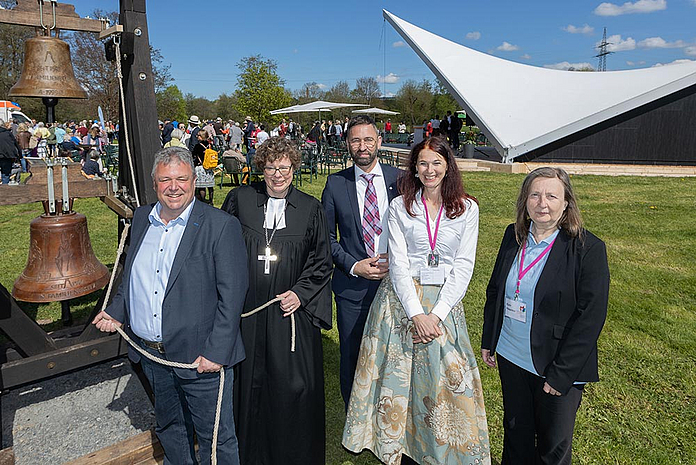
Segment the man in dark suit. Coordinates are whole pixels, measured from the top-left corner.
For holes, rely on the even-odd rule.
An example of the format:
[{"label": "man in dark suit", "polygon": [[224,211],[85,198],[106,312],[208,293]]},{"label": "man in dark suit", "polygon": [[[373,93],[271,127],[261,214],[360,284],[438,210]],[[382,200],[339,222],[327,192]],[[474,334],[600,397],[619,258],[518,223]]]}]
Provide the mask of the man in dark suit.
[{"label": "man in dark suit", "polygon": [[[347,408],[365,323],[369,309],[381,280],[388,272],[388,204],[397,194],[396,182],[400,171],[396,168],[378,163],[377,156],[382,141],[374,121],[368,116],[361,115],[353,118],[348,122],[346,141],[355,166],[329,176],[322,197],[332,244],[332,254],[335,266],[332,281],[332,288],[335,296],[340,344],[340,373],[341,393]],[[337,240],[336,226],[341,240]]]},{"label": "man in dark suit", "polygon": [[[156,432],[165,452],[165,464],[195,464],[194,431],[198,439],[199,453],[204,462],[211,456],[212,439],[221,367],[231,367],[245,358],[240,331],[240,317],[248,283],[246,251],[238,219],[194,199],[195,181],[193,161],[189,152],[180,146],[161,149],[156,155],[152,177],[159,202],[138,208],[133,216],[130,247],[125,263],[122,282],[111,304],[93,322],[101,331],[112,331],[123,323],[128,334],[146,351],[171,361],[198,364],[197,370],[167,367],[149,360],[131,349],[128,356],[135,362],[140,362],[153,389],[155,400]],[[226,370],[217,446],[218,463],[240,464],[232,410],[233,370]]]}]

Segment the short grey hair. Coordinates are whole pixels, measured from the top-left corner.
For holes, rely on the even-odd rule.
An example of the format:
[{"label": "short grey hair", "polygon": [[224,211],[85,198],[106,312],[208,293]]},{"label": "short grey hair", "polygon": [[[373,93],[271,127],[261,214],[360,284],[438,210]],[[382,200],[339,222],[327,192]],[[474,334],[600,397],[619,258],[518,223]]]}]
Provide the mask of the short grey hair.
[{"label": "short grey hair", "polygon": [[153,181],[155,180],[155,173],[157,168],[160,164],[164,165],[168,165],[174,161],[186,164],[190,166],[192,174],[195,174],[194,162],[191,154],[189,150],[183,147],[177,146],[172,146],[170,147],[162,148],[156,153],[151,174]]}]

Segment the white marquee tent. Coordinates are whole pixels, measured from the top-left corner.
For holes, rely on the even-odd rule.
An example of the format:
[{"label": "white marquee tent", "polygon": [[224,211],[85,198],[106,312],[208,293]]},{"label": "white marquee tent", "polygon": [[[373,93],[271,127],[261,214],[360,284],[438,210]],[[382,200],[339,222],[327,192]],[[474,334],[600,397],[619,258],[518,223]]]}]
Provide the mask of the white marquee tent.
[{"label": "white marquee tent", "polygon": [[624,71],[596,72],[574,72],[543,68],[512,62],[471,49],[433,34],[403,20],[384,10],[383,15],[447,88],[493,144],[507,163],[520,155],[549,144],[696,84],[696,62]]}]

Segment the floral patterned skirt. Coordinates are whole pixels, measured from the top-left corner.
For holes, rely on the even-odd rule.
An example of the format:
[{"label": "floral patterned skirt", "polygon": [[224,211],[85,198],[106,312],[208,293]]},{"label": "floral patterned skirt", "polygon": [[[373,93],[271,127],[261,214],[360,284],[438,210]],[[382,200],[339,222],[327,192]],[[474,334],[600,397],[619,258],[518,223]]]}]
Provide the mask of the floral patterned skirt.
[{"label": "floral patterned skirt", "polygon": [[[388,277],[382,282],[370,309],[364,332],[343,435],[343,446],[356,453],[368,448],[383,462],[390,465],[399,465],[403,453],[424,465],[443,465],[490,464],[490,451],[487,424],[480,377],[468,335],[463,307],[459,302],[440,325],[443,335],[427,344],[412,344],[412,322],[408,319]],[[436,303],[441,286],[421,285],[416,281],[416,290],[425,312],[429,313]]]}]

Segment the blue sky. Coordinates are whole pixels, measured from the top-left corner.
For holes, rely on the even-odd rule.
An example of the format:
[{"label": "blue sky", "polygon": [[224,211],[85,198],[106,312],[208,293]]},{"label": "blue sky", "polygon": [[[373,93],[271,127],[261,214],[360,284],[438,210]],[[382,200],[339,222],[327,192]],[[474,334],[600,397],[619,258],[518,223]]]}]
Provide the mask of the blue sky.
[{"label": "blue sky", "polygon": [[[276,60],[279,74],[291,90],[301,88],[304,83],[314,81],[327,88],[344,79],[353,87],[356,79],[365,76],[377,76],[387,94],[396,93],[403,81],[429,79],[435,77],[391,26],[383,21],[383,8],[411,23],[458,43],[504,58],[537,66],[580,67],[584,64],[597,65],[595,45],[600,41],[604,26],[615,53],[607,57],[607,70],[632,69],[696,58],[696,0],[644,0],[609,2],[577,0],[534,1],[528,2],[505,0],[472,1],[356,0],[251,1],[209,0],[198,2],[187,0],[149,0],[147,4],[150,39],[153,46],[159,48],[171,69],[174,82],[183,92],[214,99],[220,94],[234,92],[238,70],[235,64],[243,57],[256,54]],[[95,8],[118,11],[118,0],[75,0],[78,14],[87,15]]]}]

